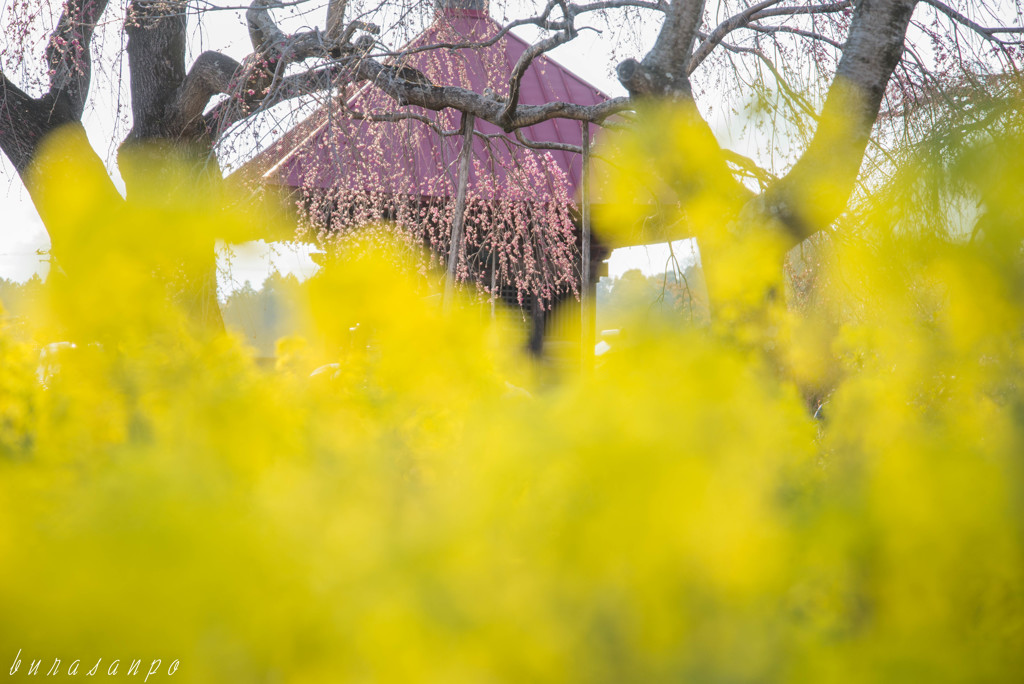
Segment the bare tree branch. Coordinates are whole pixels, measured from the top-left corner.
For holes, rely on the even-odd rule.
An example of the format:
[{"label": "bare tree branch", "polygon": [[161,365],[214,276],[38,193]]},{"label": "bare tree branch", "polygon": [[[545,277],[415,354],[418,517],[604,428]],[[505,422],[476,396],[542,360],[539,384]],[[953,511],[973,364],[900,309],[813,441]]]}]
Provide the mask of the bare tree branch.
[{"label": "bare tree branch", "polygon": [[[235,68],[234,76],[229,78],[230,86],[220,90],[203,89],[195,91],[197,95],[205,95],[207,99],[217,92],[230,94],[230,99],[218,105],[202,119],[208,128],[212,140],[216,141],[233,125],[259,111],[264,111],[286,100],[320,91],[328,91],[353,74],[353,55],[360,59],[373,41],[357,41],[356,46],[347,43],[358,30],[374,34],[380,30],[376,25],[356,20],[343,27],[338,24],[345,5],[335,0],[328,7],[329,36],[314,30],[287,36],[279,29],[268,9],[277,5],[265,0],[254,0],[245,14],[254,52]],[[327,66],[288,76],[284,76],[284,69],[289,64],[312,58],[343,58]],[[219,86],[225,86],[223,79],[230,64],[225,57],[217,60],[220,71],[215,74]],[[198,98],[183,116],[184,121],[195,121]],[[204,83],[213,84],[208,78]]]},{"label": "bare tree branch", "polygon": [[525,147],[532,149],[557,150],[580,154],[583,152],[582,145],[574,145],[563,143],[540,141],[536,141],[526,138],[522,133],[521,129],[517,129],[514,133],[517,141]]},{"label": "bare tree branch", "polygon": [[848,10],[852,5],[852,0],[847,0],[827,5],[813,5],[778,8],[774,7],[782,0],[764,0],[722,22],[703,39],[700,45],[695,51],[688,65],[688,70],[691,74],[723,40],[727,36],[733,31],[747,26],[752,22],[770,17],[781,16],[791,16],[799,14],[822,14]]},{"label": "bare tree branch", "polygon": [[753,160],[746,156],[733,151],[723,148],[722,152],[727,162],[737,167],[746,174],[757,181],[763,190],[767,187],[778,180],[778,178],[766,170],[757,165]]},{"label": "bare tree branch", "polygon": [[235,124],[257,113],[266,111],[277,105],[289,100],[318,93],[330,93],[332,89],[351,80],[352,71],[348,64],[332,63],[319,68],[313,69],[290,75],[278,80],[260,97],[236,94],[232,89],[233,96],[219,103],[204,115],[212,141],[218,141]]},{"label": "bare tree branch", "polygon": [[811,4],[783,7],[774,7],[756,12],[751,18],[753,20],[759,20],[770,17],[783,16],[789,17],[793,16],[814,14],[819,15],[845,11],[851,9],[854,5],[853,0],[841,0],[841,1],[825,5]]},{"label": "bare tree branch", "polygon": [[688,67],[690,74],[701,63],[714,48],[718,44],[732,31],[749,23],[758,11],[779,3],[782,0],[763,0],[739,14],[733,16],[722,22],[703,39],[691,58]]},{"label": "bare tree branch", "polygon": [[209,51],[200,55],[179,87],[171,104],[172,113],[177,119],[176,123],[183,131],[196,124],[205,125],[201,118],[204,110],[212,97],[220,93],[229,93],[240,64],[233,59],[220,53]]},{"label": "bare tree branch", "polygon": [[[268,0],[255,0],[247,13],[251,40],[260,52],[263,60],[251,55],[238,71],[237,84],[231,98],[213,108],[204,118],[214,140],[219,139],[234,124],[258,111],[263,111],[286,100],[320,91],[329,91],[346,83],[370,81],[402,106],[413,105],[436,111],[451,107],[511,131],[554,118],[566,118],[600,123],[610,116],[632,107],[626,98],[617,98],[595,106],[584,106],[566,102],[554,102],[524,106],[518,104],[518,90],[523,75],[536,56],[570,40],[575,34],[571,27],[572,7],[559,0],[551,0],[537,21],[545,23],[554,7],[560,6],[570,19],[560,23],[565,27],[562,32],[531,47],[518,61],[510,79],[511,97],[504,101],[463,88],[433,85],[417,70],[399,64],[383,63],[365,55],[366,43],[342,46],[332,64],[300,74],[281,77],[283,64],[315,56],[326,56],[329,46],[316,31],[286,37],[270,16]],[[376,26],[353,21],[344,29],[343,37],[350,36],[356,28],[376,32]],[[509,30],[507,25],[497,36],[484,43],[453,44],[445,47],[452,48],[493,44]],[[636,0],[612,0],[612,4],[635,4]],[[263,81],[257,79],[260,63],[264,72]],[[411,50],[393,54],[405,56],[418,50]]]},{"label": "bare tree branch", "polygon": [[[421,52],[443,49],[481,49],[494,45],[514,28],[531,25],[550,31],[564,31],[570,28],[569,16],[573,18],[587,13],[619,8],[634,7],[655,11],[666,12],[669,7],[668,3],[645,0],[608,0],[584,5],[564,4],[558,0],[549,0],[541,14],[532,17],[513,20],[503,25],[496,33],[486,40],[482,41],[451,42],[431,43],[387,53],[388,56],[400,57]],[[562,6],[566,17],[558,21],[550,19],[550,12],[557,6]]]},{"label": "bare tree branch", "polygon": [[509,80],[509,95],[504,109],[498,119],[504,123],[503,128],[512,122],[519,99],[521,81],[526,71],[532,62],[537,56],[569,41],[575,37],[576,33],[571,27],[565,31],[553,35],[540,42],[530,46],[520,57],[514,67]]},{"label": "bare tree branch", "polygon": [[96,24],[106,8],[108,0],[68,0],[48,42],[46,50],[49,78],[49,90],[39,98],[32,98],[0,72],[0,147],[23,177],[36,153],[39,144],[44,137],[61,125],[81,120],[91,80],[91,64],[90,45]]},{"label": "bare tree branch", "polygon": [[988,40],[1002,43],[1003,41],[997,37],[997,34],[1019,34],[1024,33],[1024,28],[1020,27],[1007,26],[1001,27],[986,27],[979,24],[953,8],[939,0],[924,0],[925,3],[931,6],[954,21],[972,30]]},{"label": "bare tree branch", "polygon": [[368,80],[402,105],[414,105],[436,111],[447,108],[457,109],[510,131],[519,128],[533,125],[552,118],[562,118],[591,121],[598,123],[618,112],[632,108],[632,102],[627,98],[614,98],[598,105],[587,106],[565,102],[549,102],[542,105],[518,105],[513,116],[504,123],[501,118],[506,104],[467,89],[453,86],[440,86],[409,81],[404,78],[396,67],[381,64],[375,60],[364,59],[357,62],[355,80]]},{"label": "bare tree branch", "polygon": [[583,5],[569,5],[570,10],[575,17],[587,12],[598,11],[608,9],[628,7],[636,7],[655,11],[666,12],[669,10],[670,4],[664,0],[659,0],[656,2],[644,0],[603,0],[605,1],[591,3]]},{"label": "bare tree branch", "polygon": [[268,7],[272,4],[267,0],[254,0],[246,13],[246,21],[252,47],[257,53],[268,54],[272,51],[280,53],[280,46],[284,45],[287,41],[283,32],[279,29],[269,13]]},{"label": "bare tree branch", "polygon": [[838,41],[816,32],[789,26],[770,26],[751,23],[744,28],[763,34],[786,33],[804,37],[830,45],[838,50],[842,50],[843,45]]},{"label": "bare tree branch", "polygon": [[65,98],[69,107],[80,117],[84,109],[89,87],[91,72],[91,57],[89,46],[96,25],[107,4],[106,0],[69,0],[48,42],[46,53],[50,76],[50,92],[61,98]]}]

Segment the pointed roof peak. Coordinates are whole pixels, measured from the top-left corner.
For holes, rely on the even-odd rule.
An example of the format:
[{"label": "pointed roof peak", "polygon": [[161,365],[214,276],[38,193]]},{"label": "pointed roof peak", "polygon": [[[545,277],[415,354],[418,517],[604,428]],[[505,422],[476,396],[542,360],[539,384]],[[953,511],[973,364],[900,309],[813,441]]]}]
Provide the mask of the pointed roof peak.
[{"label": "pointed roof peak", "polygon": [[455,15],[488,16],[488,0],[435,0],[436,12],[436,16]]}]

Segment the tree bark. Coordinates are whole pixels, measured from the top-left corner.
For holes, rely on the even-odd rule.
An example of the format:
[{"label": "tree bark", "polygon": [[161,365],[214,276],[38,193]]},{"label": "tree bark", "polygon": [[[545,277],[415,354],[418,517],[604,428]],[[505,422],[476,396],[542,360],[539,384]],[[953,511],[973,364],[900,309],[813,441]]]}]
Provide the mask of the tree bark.
[{"label": "tree bark", "polygon": [[705,0],[673,0],[666,15],[665,22],[654,45],[641,62],[629,58],[617,66],[617,77],[632,97],[692,98],[688,66],[697,32],[703,15]]},{"label": "tree bark", "polygon": [[174,95],[186,76],[185,58],[186,44],[186,3],[182,0],[135,0],[129,4],[125,27],[128,38],[127,49],[129,68],[133,125],[126,142],[135,142],[178,138],[178,132],[171,122],[179,117],[169,116]]}]

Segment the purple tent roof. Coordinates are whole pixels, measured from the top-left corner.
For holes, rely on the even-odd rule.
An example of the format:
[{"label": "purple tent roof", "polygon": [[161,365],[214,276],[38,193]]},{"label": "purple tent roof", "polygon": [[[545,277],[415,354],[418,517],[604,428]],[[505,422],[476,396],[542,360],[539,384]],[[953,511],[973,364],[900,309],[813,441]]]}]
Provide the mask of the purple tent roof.
[{"label": "purple tent roof", "polygon": [[[459,113],[451,109],[435,112],[415,107],[401,107],[372,84],[366,84],[305,120],[280,141],[257,157],[257,168],[265,169],[264,181],[280,185],[428,197],[453,196],[461,135],[441,136],[426,123],[413,119],[377,123],[355,118],[346,111],[367,114],[416,113],[445,131],[459,128]],[[478,197],[487,198],[507,192],[543,201],[566,192],[573,198],[581,175],[581,156],[567,151],[526,149],[494,125],[478,120],[474,129],[488,137],[474,136],[470,189]],[[509,74],[529,44],[508,32],[489,47],[473,49],[435,49],[407,54],[401,65],[417,69],[438,85],[460,86],[482,93],[488,88],[499,96],[507,95]],[[590,105],[606,101],[608,96],[543,54],[534,60],[521,81],[520,104],[540,104],[559,101]],[[482,10],[442,9],[433,23],[405,49],[442,43],[478,43],[494,38],[501,27]],[[581,122],[564,119],[552,119],[521,130],[529,140],[580,145]]]}]

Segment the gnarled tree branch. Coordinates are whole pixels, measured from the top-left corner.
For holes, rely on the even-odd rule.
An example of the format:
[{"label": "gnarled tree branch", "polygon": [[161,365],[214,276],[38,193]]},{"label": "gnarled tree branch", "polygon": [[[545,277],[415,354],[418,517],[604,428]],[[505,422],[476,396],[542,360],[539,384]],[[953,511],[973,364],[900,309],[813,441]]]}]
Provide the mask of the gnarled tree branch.
[{"label": "gnarled tree branch", "polygon": [[[268,7],[272,4],[267,0],[253,0],[245,16],[251,43],[254,50],[258,53],[269,54],[275,47],[284,45],[287,41],[285,35],[277,26],[270,14]],[[279,47],[276,51],[280,51]]]},{"label": "gnarled tree branch", "polygon": [[173,124],[184,132],[196,125],[205,127],[205,123],[201,118],[205,108],[213,96],[220,93],[229,93],[240,64],[233,59],[218,52],[206,51],[198,57],[186,77],[176,91],[170,107],[176,120]]},{"label": "gnarled tree branch", "polygon": [[[538,55],[571,39],[575,34],[571,27],[572,6],[556,0],[551,0],[538,21],[545,22],[554,6],[560,6],[569,19],[561,33],[532,47],[518,62],[510,80],[510,87],[516,94],[514,98],[501,100],[463,88],[433,85],[419,72],[406,66],[382,62],[364,54],[372,40],[343,44],[340,49],[329,46],[316,31],[289,37],[279,30],[270,15],[268,0],[255,0],[247,14],[252,42],[261,52],[248,58],[239,71],[238,84],[232,98],[216,106],[204,117],[214,140],[218,139],[236,122],[288,99],[338,87],[347,83],[370,81],[402,106],[413,105],[436,111],[452,107],[510,131],[553,118],[567,118],[602,123],[607,117],[631,107],[627,98],[617,98],[596,106],[585,106],[564,102],[524,106],[518,104],[518,84],[532,60]],[[304,73],[284,77],[280,75],[283,64],[315,56],[325,57],[329,52],[336,57],[330,64]],[[260,59],[265,80],[255,88],[250,73],[256,71],[248,65],[250,59]],[[378,27],[360,22],[351,22],[341,36],[348,38],[358,29],[374,34]],[[454,44],[446,47],[477,47],[473,44]],[[637,0],[612,0],[631,5]],[[411,52],[399,53],[399,58]],[[496,37],[485,44],[496,42]]]}]

